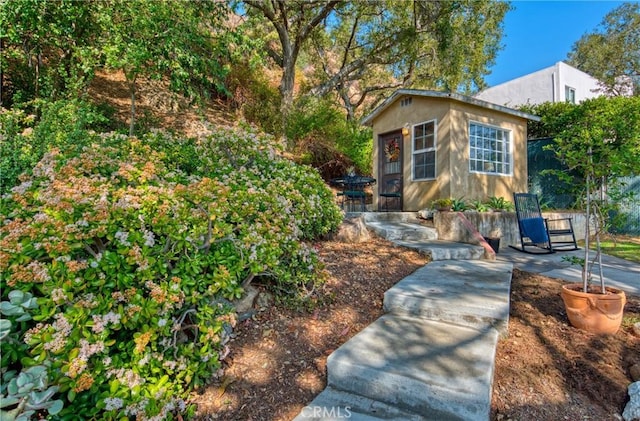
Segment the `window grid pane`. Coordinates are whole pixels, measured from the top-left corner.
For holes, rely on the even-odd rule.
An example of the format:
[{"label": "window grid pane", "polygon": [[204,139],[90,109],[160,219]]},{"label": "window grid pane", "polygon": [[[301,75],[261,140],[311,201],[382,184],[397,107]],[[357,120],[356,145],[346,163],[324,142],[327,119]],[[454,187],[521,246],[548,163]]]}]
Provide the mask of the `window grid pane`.
[{"label": "window grid pane", "polygon": [[510,135],[509,131],[494,127],[485,126],[475,123],[470,123],[469,130],[470,135],[469,142],[469,170],[472,172],[478,172],[500,174],[511,174],[511,152]]},{"label": "window grid pane", "polygon": [[413,179],[432,179],[436,177],[435,169],[436,155],[435,122],[431,121],[413,126]]}]

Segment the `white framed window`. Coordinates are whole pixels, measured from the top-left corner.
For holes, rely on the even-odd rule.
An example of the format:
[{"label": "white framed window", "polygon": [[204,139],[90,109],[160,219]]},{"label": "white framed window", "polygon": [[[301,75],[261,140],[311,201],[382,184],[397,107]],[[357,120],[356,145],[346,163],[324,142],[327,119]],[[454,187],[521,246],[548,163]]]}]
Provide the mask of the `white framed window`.
[{"label": "white framed window", "polygon": [[576,93],[575,89],[569,86],[565,85],[565,101],[574,104],[576,103]]},{"label": "white framed window", "polygon": [[512,151],[511,132],[501,128],[482,124],[475,122],[470,122],[469,127],[469,170],[473,173],[483,173],[505,175],[512,175]]},{"label": "white framed window", "polygon": [[436,176],[436,122],[433,120],[414,125],[412,132],[412,175],[414,180],[434,179]]}]

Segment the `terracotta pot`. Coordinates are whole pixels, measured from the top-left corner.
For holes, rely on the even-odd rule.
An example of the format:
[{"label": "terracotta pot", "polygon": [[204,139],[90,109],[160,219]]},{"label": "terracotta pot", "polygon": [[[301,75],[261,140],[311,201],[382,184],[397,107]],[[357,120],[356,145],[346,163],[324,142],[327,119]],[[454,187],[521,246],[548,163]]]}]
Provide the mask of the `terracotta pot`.
[{"label": "terracotta pot", "polygon": [[606,287],[607,294],[602,294],[595,291],[584,293],[582,283],[571,283],[562,286],[561,296],[565,304],[567,315],[572,326],[592,333],[615,334],[621,325],[624,306],[626,302],[626,297],[623,291],[610,287]]}]

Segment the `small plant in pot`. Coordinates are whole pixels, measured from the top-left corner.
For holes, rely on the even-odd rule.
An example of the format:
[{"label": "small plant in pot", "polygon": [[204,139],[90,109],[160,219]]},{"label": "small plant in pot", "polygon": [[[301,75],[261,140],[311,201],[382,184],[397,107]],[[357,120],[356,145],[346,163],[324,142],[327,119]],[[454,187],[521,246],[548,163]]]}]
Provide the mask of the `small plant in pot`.
[{"label": "small plant in pot", "polygon": [[451,204],[451,210],[457,212],[461,212],[465,211],[469,209],[469,207],[464,199],[462,197],[460,198],[452,199]]},{"label": "small plant in pot", "polygon": [[[570,323],[575,327],[594,333],[612,334],[617,332],[621,324],[626,297],[623,291],[605,285],[603,273],[600,235],[609,229],[609,214],[616,202],[612,196],[617,180],[636,171],[635,163],[640,162],[640,99],[610,98],[600,97],[570,108],[567,116],[570,123],[556,138],[554,148],[561,160],[580,175],[583,201],[586,218],[584,258],[568,258],[582,265],[582,283],[564,284],[561,294]],[[595,266],[600,281],[598,286],[592,284]],[[589,250],[592,233],[595,241],[595,250]],[[558,175],[565,179],[569,178],[566,172]]]},{"label": "small plant in pot", "polygon": [[434,200],[432,207],[439,211],[451,211],[453,204],[453,199],[449,198],[442,198]]},{"label": "small plant in pot", "polygon": [[499,197],[491,196],[486,204],[489,208],[495,212],[512,211],[515,209],[513,202],[507,200],[503,197]]},{"label": "small plant in pot", "polygon": [[470,204],[472,210],[479,212],[487,212],[491,210],[490,206],[480,200],[472,200]]}]

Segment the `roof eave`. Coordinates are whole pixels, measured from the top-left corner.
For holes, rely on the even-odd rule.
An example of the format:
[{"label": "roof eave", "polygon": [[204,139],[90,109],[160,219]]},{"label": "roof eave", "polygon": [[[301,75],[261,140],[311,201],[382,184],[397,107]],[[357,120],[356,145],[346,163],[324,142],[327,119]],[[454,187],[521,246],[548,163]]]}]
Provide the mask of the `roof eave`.
[{"label": "roof eave", "polygon": [[395,92],[367,116],[361,120],[361,124],[371,126],[374,119],[393,103],[399,96],[408,95],[436,98],[446,98],[498,111],[503,113],[517,116],[526,119],[534,121],[541,121],[540,117],[511,108],[491,103],[483,100],[455,93],[426,90],[404,89],[400,89]]}]

